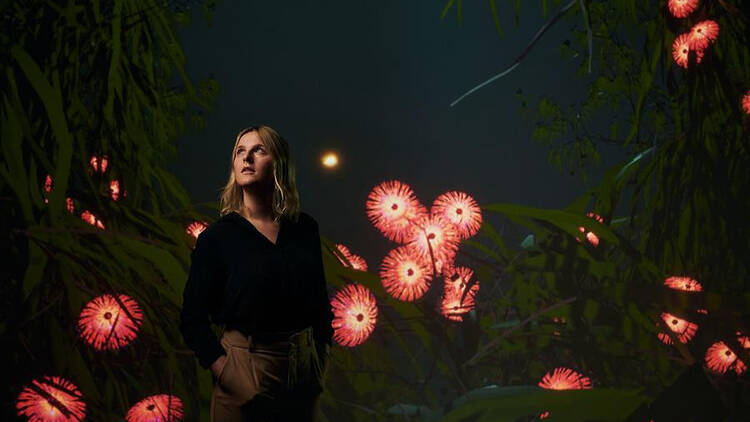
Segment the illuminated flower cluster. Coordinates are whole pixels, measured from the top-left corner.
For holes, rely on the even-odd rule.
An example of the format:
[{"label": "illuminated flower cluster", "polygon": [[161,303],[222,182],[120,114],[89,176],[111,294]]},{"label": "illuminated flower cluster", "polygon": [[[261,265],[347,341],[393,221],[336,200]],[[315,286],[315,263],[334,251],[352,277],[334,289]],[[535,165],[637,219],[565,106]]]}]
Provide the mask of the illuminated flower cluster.
[{"label": "illuminated flower cluster", "polygon": [[362,344],[373,332],[377,318],[378,311],[375,296],[370,290],[359,284],[349,284],[337,292],[331,300],[334,317],[332,324],[334,331],[333,339],[342,346],[353,347]]},{"label": "illuminated flower cluster", "polygon": [[750,115],[750,90],[743,96],[742,103],[742,107],[745,113],[749,115]]},{"label": "illuminated flower cluster", "polygon": [[110,350],[117,349],[130,343],[136,336],[143,319],[143,314],[138,303],[127,295],[119,294],[116,298],[108,293],[95,298],[86,304],[79,317],[78,327],[81,338],[97,350]]},{"label": "illuminated flower cluster", "polygon": [[664,285],[672,289],[685,291],[698,292],[702,291],[702,287],[700,283],[694,279],[688,277],[672,276],[665,279]]},{"label": "illuminated flower cluster", "polygon": [[197,221],[192,221],[194,222],[190,223],[186,229],[186,233],[191,236],[193,236],[196,240],[200,234],[207,228],[207,224],[205,222]]},{"label": "illuminated flower cluster", "polygon": [[705,49],[717,40],[719,33],[719,27],[718,23],[712,20],[705,20],[695,24],[688,33],[681,34],[675,40],[672,45],[673,57],[676,63],[683,68],[687,68],[689,63],[689,56],[692,51],[695,55],[695,60],[696,64],[701,63],[705,53]]},{"label": "illuminated flower cluster", "polygon": [[[594,233],[590,231],[586,230],[586,228],[579,226],[578,229],[581,233],[583,233],[586,239],[591,245],[595,247],[599,245],[599,240],[598,236]],[[600,215],[590,212],[585,215],[603,224],[604,220]],[[580,239],[576,239],[579,241],[580,243]]]},{"label": "illuminated flower cluster", "polygon": [[[665,323],[675,335],[681,343],[686,343],[693,338],[698,328],[698,325],[668,313],[662,313],[661,317]],[[665,333],[658,333],[658,338],[665,344],[669,345],[673,344],[670,336]]]},{"label": "illuminated flower cluster", "polygon": [[[433,279],[441,275],[445,277],[456,272],[454,263],[460,241],[475,235],[479,231],[482,221],[481,209],[472,197],[463,192],[449,191],[440,195],[435,199],[429,212],[416,197],[413,190],[405,183],[394,180],[381,183],[370,192],[366,205],[367,215],[372,224],[389,239],[404,244],[389,252],[384,258],[380,267],[380,276],[384,287],[389,294],[398,300],[411,301],[419,299],[428,291]],[[456,312],[442,312],[447,318],[460,321],[462,316],[474,306],[474,298],[478,284],[465,296],[463,304],[456,303],[451,284],[446,283],[451,288],[444,293],[441,308],[455,308]]]},{"label": "illuminated flower cluster", "polygon": [[546,373],[538,385],[542,388],[556,390],[570,390],[591,389],[592,387],[590,379],[570,369],[562,367],[559,367],[554,370],[552,374]]},{"label": "illuminated flower cluster", "polygon": [[679,18],[685,18],[697,8],[699,1],[697,0],[668,0],[668,7],[673,16]]},{"label": "illuminated flower cluster", "polygon": [[183,416],[183,403],[179,398],[173,395],[162,394],[147,397],[140,401],[130,408],[125,417],[127,422],[178,422],[182,420]]},{"label": "illuminated flower cluster", "polygon": [[83,421],[86,414],[86,405],[83,400],[83,396],[77,386],[68,380],[55,376],[43,376],[42,378],[33,380],[30,385],[24,387],[17,399],[16,404],[17,415],[26,417],[29,421],[40,422],[64,422]]},{"label": "illuminated flower cluster", "polygon": [[447,318],[456,321],[462,321],[464,315],[474,308],[475,304],[475,297],[479,290],[479,282],[473,283],[469,289],[468,285],[473,275],[473,271],[465,267],[456,267],[452,275],[445,277],[445,289],[442,297],[441,310],[442,314]]},{"label": "illuminated flower cluster", "polygon": [[345,266],[349,266],[355,270],[366,271],[368,267],[366,261],[360,256],[352,253],[349,248],[342,244],[336,244],[335,246],[340,253],[347,259],[345,260],[337,257],[341,263]]}]

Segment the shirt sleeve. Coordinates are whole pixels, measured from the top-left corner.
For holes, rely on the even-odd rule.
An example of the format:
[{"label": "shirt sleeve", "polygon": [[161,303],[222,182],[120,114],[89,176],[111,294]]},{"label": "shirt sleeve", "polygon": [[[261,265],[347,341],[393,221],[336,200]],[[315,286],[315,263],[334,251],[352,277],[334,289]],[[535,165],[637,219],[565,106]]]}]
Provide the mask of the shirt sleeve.
[{"label": "shirt sleeve", "polygon": [[195,248],[191,253],[191,263],[188,277],[183,294],[183,305],[180,317],[180,329],[187,346],[194,351],[201,367],[208,369],[220,356],[225,354],[225,350],[212,330],[209,317],[212,306],[211,301],[216,297],[217,289],[222,289],[224,282],[219,278],[225,275],[215,249],[205,237],[205,232],[198,237]]},{"label": "shirt sleeve", "polygon": [[320,343],[325,343],[330,347],[334,331],[332,327],[333,315],[327,290],[327,285],[322,258],[322,250],[319,230],[317,222],[313,219],[313,224],[315,255],[315,276],[316,284],[315,309],[316,315],[313,327],[315,340]]}]

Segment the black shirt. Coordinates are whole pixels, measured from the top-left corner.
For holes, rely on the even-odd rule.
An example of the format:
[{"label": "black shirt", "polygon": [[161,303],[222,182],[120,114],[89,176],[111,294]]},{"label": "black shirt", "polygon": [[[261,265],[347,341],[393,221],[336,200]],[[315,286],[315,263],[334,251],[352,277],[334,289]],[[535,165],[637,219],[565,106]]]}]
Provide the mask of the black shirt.
[{"label": "black shirt", "polygon": [[316,341],[330,345],[333,332],[331,324],[333,317],[328,296],[322,260],[320,235],[317,222],[308,214],[301,211],[297,223],[283,216],[275,245],[250,222],[237,212],[230,212],[207,227],[199,236],[191,256],[191,265],[183,295],[180,328],[186,343],[195,353],[202,367],[207,368],[225,352],[211,328],[210,321],[227,329],[236,329],[248,334],[298,330],[312,325]]}]

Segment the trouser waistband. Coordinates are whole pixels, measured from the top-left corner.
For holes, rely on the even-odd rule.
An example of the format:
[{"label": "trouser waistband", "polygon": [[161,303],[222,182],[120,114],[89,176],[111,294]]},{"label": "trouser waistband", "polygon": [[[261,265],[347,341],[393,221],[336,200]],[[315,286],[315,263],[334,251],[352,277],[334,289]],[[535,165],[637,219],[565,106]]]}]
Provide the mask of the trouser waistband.
[{"label": "trouser waistband", "polygon": [[294,339],[308,336],[312,336],[312,326],[299,330],[273,332],[255,333],[249,335],[235,329],[228,329],[223,332],[223,339],[229,344],[238,347],[248,348],[258,344],[267,345],[274,345],[282,347]]}]

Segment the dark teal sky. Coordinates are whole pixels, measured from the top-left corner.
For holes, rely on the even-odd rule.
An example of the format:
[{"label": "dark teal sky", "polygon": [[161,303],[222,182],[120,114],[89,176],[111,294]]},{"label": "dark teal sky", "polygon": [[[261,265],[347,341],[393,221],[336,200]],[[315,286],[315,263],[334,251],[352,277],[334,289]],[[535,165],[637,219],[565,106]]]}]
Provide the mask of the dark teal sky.
[{"label": "dark teal sky", "polygon": [[[218,200],[218,190],[226,181],[232,144],[238,130],[254,122],[273,126],[290,142],[296,163],[302,208],[318,220],[323,236],[344,244],[367,260],[372,270],[377,268],[383,256],[393,247],[366,219],[365,203],[368,192],[379,182],[396,178],[410,185],[428,209],[438,195],[448,190],[464,190],[482,204],[508,202],[541,207],[563,207],[586,189],[580,179],[547,164],[547,148],[530,138],[534,122],[522,115],[516,92],[520,87],[528,96],[551,95],[564,105],[582,100],[587,80],[576,76],[576,64],[561,57],[559,47],[579,18],[574,14],[555,25],[514,72],[479,91],[452,108],[448,105],[464,92],[510,65],[549,16],[542,17],[540,2],[525,2],[518,28],[505,2],[498,2],[505,33],[502,37],[496,32],[487,3],[464,2],[464,21],[458,25],[454,10],[441,21],[443,1],[330,2],[250,2],[225,0],[219,4],[210,27],[197,12],[192,25],[179,33],[186,54],[188,73],[196,80],[213,74],[222,88],[205,130],[179,139],[178,158],[171,168],[186,186],[195,202]],[[326,171],[319,165],[320,154],[329,147],[339,150],[342,162],[337,172]],[[612,154],[602,151],[604,164],[616,161]],[[522,233],[505,227],[513,242]]]}]

